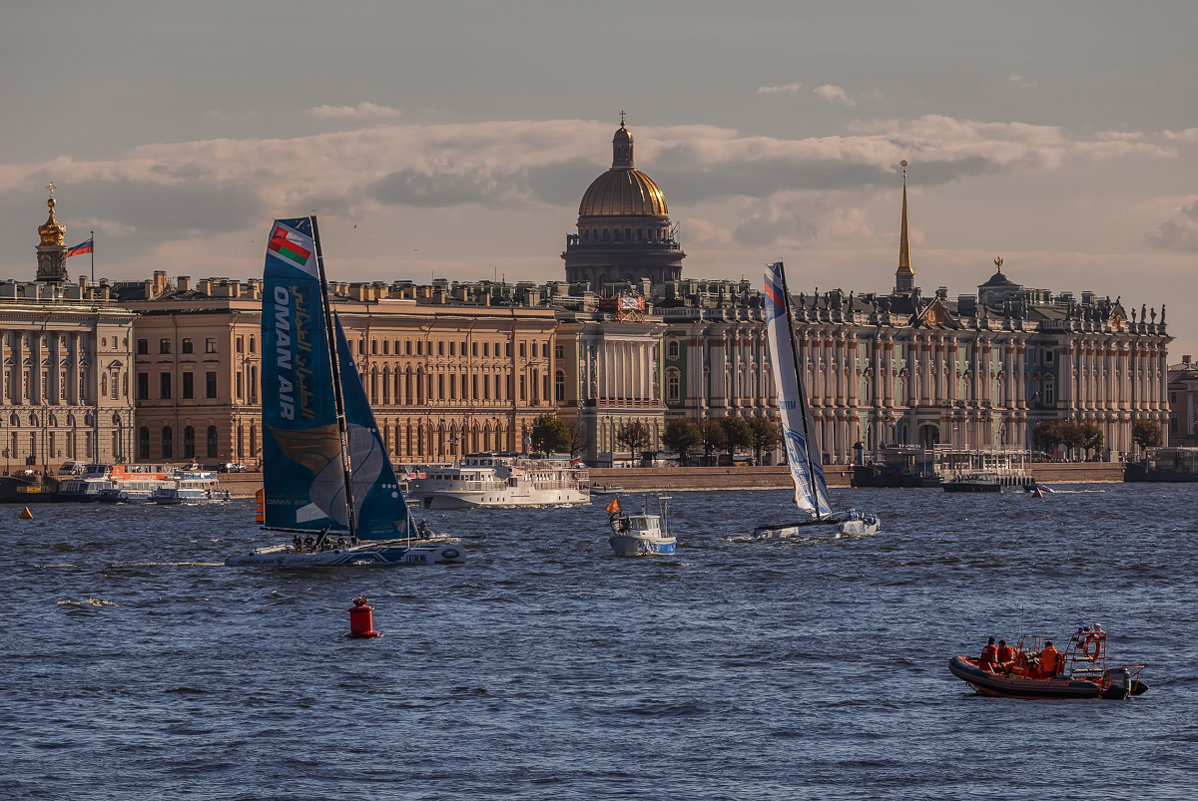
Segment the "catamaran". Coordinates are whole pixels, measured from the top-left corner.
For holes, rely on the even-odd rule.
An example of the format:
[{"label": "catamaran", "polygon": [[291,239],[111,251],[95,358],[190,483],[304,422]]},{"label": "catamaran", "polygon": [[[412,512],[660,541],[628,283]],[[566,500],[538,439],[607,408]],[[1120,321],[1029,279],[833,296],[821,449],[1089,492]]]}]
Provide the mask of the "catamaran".
[{"label": "catamaran", "polygon": [[820,455],[810,436],[811,421],[795,348],[790,295],[787,289],[783,264],[779,262],[765,266],[764,300],[773,376],[777,390],[788,460],[795,488],[794,501],[799,511],[807,515],[806,519],[794,522],[759,526],[754,533],[756,537],[765,538],[794,536],[808,530],[807,526],[822,524],[835,525],[839,533],[847,535],[873,534],[880,530],[880,520],[874,515],[851,511],[832,513]]},{"label": "catamaran", "polygon": [[226,559],[227,566],[267,565],[288,567],[423,564],[463,561],[464,551],[459,541],[428,536],[426,527],[414,524],[356,369],[340,320],[330,306],[316,217],[275,220],[268,238],[262,311],[263,528],[294,534],[290,543],[268,546]]}]

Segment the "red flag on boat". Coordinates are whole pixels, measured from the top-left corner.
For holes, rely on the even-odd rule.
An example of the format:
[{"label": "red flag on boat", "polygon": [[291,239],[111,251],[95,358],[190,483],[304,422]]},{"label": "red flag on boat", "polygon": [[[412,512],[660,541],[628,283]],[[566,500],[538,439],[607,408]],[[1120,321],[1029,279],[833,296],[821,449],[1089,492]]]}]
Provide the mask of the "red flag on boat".
[{"label": "red flag on boat", "polygon": [[618,501],[618,497],[613,497],[611,501],[606,505],[606,511],[610,514],[619,514],[620,510]]}]

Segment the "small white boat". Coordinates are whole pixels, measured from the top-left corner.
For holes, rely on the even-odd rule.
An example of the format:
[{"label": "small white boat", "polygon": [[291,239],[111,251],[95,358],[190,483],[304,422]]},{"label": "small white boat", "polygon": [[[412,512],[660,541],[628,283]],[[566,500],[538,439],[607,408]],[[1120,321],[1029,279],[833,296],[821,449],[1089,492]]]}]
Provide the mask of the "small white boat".
[{"label": "small white boat", "polygon": [[172,485],[164,486],[153,491],[150,496],[150,500],[159,505],[193,504],[223,502],[229,500],[230,492],[219,488],[217,472],[212,471],[184,470],[177,473]]},{"label": "small white boat", "polygon": [[668,496],[659,496],[658,501],[658,513],[649,513],[647,504],[643,506],[640,513],[623,515],[619,506],[618,498],[614,498],[606,507],[609,514],[609,524],[614,534],[608,540],[616,556],[673,555],[676,551],[676,537],[668,530],[667,507]]}]

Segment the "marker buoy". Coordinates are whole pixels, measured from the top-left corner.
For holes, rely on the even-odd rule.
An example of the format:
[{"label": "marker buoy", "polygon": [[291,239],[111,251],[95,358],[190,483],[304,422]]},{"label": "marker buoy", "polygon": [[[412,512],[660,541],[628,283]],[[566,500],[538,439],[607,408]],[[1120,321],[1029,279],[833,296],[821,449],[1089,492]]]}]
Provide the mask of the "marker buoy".
[{"label": "marker buoy", "polygon": [[381,636],[381,632],[373,630],[372,613],[373,607],[367,605],[367,599],[360,595],[352,601],[354,606],[349,609],[350,617],[350,638],[370,638]]},{"label": "marker buoy", "polygon": [[22,511],[18,517],[21,519],[29,520],[33,519],[33,515],[28,507],[24,507]]}]

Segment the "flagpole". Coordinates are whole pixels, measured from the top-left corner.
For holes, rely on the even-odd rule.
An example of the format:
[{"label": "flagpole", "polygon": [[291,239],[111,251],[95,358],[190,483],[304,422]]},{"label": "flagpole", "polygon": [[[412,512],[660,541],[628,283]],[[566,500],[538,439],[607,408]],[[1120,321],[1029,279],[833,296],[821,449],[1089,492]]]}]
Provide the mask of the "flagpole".
[{"label": "flagpole", "polygon": [[94,229],[92,229],[90,233],[91,235],[92,246],[91,253],[91,282],[94,287],[95,282],[94,259]]}]

